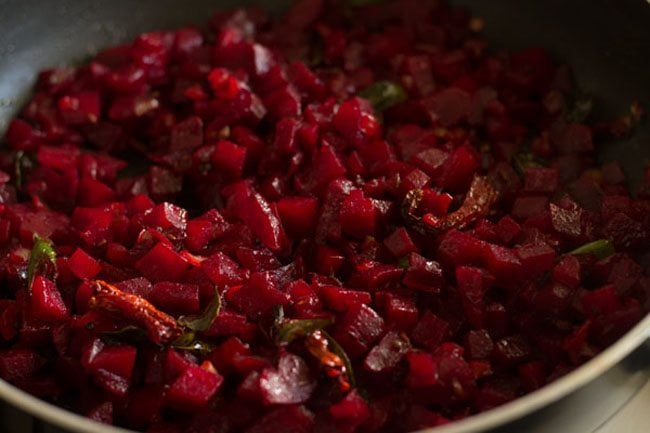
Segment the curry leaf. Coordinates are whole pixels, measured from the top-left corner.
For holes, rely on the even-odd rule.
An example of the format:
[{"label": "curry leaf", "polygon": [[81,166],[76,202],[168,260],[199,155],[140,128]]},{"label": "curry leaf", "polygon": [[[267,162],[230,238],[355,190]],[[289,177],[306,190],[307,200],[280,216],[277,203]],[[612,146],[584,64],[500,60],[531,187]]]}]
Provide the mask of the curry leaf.
[{"label": "curry leaf", "polygon": [[377,112],[385,111],[393,106],[405,101],[407,97],[406,91],[398,84],[388,81],[379,81],[364,90],[360,93],[360,96],[368,100]]},{"label": "curry leaf", "polygon": [[287,344],[298,338],[307,336],[316,331],[322,330],[335,322],[331,319],[307,319],[305,320],[289,320],[283,321],[278,324],[278,328],[276,332],[276,340],[280,343]]},{"label": "curry leaf", "polygon": [[37,235],[34,235],[34,244],[29,257],[27,272],[27,277],[28,289],[31,288],[34,278],[38,275],[45,275],[53,279],[56,275],[56,253],[51,242]]},{"label": "curry leaf", "polygon": [[221,296],[218,290],[215,288],[215,296],[202,313],[195,315],[182,316],[178,318],[178,324],[192,331],[201,332],[208,330],[218,315],[222,305]]},{"label": "curry leaf", "polygon": [[575,98],[573,106],[567,115],[567,120],[570,122],[574,122],[579,123],[584,121],[588,118],[592,111],[594,106],[594,102],[592,97],[586,94],[578,93]]},{"label": "curry leaf", "polygon": [[603,259],[608,257],[614,254],[615,250],[613,245],[610,241],[605,239],[600,239],[602,240],[597,240],[584,245],[568,253],[568,254],[573,255],[584,255],[589,254],[593,255],[599,259]]},{"label": "curry leaf", "polygon": [[196,352],[202,354],[207,354],[211,352],[216,347],[212,344],[196,339],[196,334],[191,331],[186,333],[172,343],[172,347],[177,350],[188,351]]}]

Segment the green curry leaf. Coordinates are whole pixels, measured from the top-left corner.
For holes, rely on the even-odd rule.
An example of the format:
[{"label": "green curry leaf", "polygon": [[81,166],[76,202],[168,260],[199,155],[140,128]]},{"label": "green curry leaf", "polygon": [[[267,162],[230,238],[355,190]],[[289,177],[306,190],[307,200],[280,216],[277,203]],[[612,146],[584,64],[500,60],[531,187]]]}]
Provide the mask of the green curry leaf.
[{"label": "green curry leaf", "polygon": [[57,257],[53,245],[49,240],[42,238],[38,235],[34,235],[34,244],[29,257],[27,272],[27,284],[28,289],[31,288],[34,278],[38,275],[44,275],[52,279],[56,277],[57,268],[56,267],[56,261]]},{"label": "green curry leaf", "polygon": [[202,313],[195,315],[182,316],[178,318],[178,324],[194,332],[203,332],[209,329],[221,310],[222,303],[221,296],[218,290],[215,288],[215,296]]},{"label": "green curry leaf", "polygon": [[380,81],[375,83],[361,92],[360,96],[369,101],[377,112],[382,112],[406,100],[407,98],[407,94],[403,87],[396,83],[388,81]]},{"label": "green curry leaf", "polygon": [[573,255],[584,255],[589,254],[593,255],[599,259],[603,259],[609,257],[615,253],[615,249],[613,245],[610,241],[605,239],[601,239],[586,244],[568,253],[568,254]]}]

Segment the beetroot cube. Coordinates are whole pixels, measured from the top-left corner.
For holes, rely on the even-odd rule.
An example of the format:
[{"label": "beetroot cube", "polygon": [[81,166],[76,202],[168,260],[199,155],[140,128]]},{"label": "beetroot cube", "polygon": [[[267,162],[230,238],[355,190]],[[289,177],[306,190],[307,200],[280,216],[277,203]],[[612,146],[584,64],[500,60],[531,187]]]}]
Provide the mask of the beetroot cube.
[{"label": "beetroot cube", "polygon": [[463,309],[469,323],[475,327],[481,327],[483,322],[483,313],[485,292],[493,282],[493,278],[489,274],[478,268],[463,266],[456,267],[456,278],[458,289],[463,305]]},{"label": "beetroot cube", "polygon": [[435,179],[437,179],[440,174],[443,170],[446,163],[449,158],[449,154],[441,149],[435,148],[431,148],[422,151],[411,157],[409,161],[425,172],[426,174]]},{"label": "beetroot cube", "polygon": [[185,411],[194,412],[207,405],[211,398],[216,394],[223,382],[223,377],[214,371],[209,371],[196,365],[192,365],[176,379],[169,389],[166,396],[166,400],[169,405],[175,408]]},{"label": "beetroot cube", "polygon": [[389,326],[393,326],[397,329],[404,332],[410,332],[416,324],[418,320],[418,311],[415,302],[410,299],[398,296],[389,292],[379,292],[376,294],[377,304],[381,306],[384,318]]},{"label": "beetroot cube", "polygon": [[18,349],[14,348],[0,351],[0,378],[13,382],[25,380],[32,378],[46,363],[45,358],[33,351],[25,349]]},{"label": "beetroot cube", "polygon": [[450,87],[442,90],[436,94],[424,100],[424,104],[433,121],[444,127],[448,127],[457,123],[469,114],[471,107],[471,98],[470,94],[463,90],[454,87]]},{"label": "beetroot cube", "polygon": [[94,381],[100,388],[118,398],[123,398],[127,396],[129,389],[129,380],[123,377],[103,369],[98,369],[94,374]]},{"label": "beetroot cube", "polygon": [[101,270],[101,265],[96,260],[78,247],[73,254],[68,260],[68,266],[74,275],[81,279],[93,279]]},{"label": "beetroot cube", "polygon": [[538,290],[537,294],[534,307],[540,311],[550,313],[557,315],[561,315],[570,304],[575,290],[560,283],[554,282]]},{"label": "beetroot cube", "polygon": [[186,226],[186,237],[185,241],[189,250],[193,252],[198,252],[207,246],[210,242],[223,236],[231,226],[216,209],[211,209],[200,217],[189,221]]},{"label": "beetroot cube", "polygon": [[408,364],[408,375],[406,381],[407,386],[412,389],[425,388],[438,384],[438,366],[432,355],[427,353],[412,351],[405,356]]},{"label": "beetroot cube", "polygon": [[237,263],[229,257],[221,252],[217,252],[203,261],[201,267],[203,271],[214,284],[220,287],[241,284],[244,280],[246,276],[246,271],[241,269]]},{"label": "beetroot cube", "polygon": [[279,360],[277,369],[270,368],[265,370],[260,374],[259,383],[261,395],[263,403],[267,405],[278,404],[294,404],[306,402],[309,398],[316,387],[316,383],[306,362],[298,356],[290,353],[283,353]]},{"label": "beetroot cube", "polygon": [[292,405],[288,405],[273,409],[260,418],[257,422],[247,429],[244,433],[275,433],[279,432],[294,433],[309,433],[313,431],[314,427],[314,416],[306,409],[302,406]]},{"label": "beetroot cube", "polygon": [[522,275],[523,268],[522,263],[514,252],[507,248],[491,244],[487,244],[483,254],[485,266],[502,284],[507,284],[508,287],[514,285]]},{"label": "beetroot cube", "polygon": [[187,226],[187,212],[183,209],[170,203],[162,203],[146,211],[144,220],[147,225],[165,230],[172,229],[185,230]]},{"label": "beetroot cube", "polygon": [[357,238],[363,238],[374,233],[376,229],[377,219],[377,213],[374,204],[371,199],[365,198],[362,190],[354,190],[342,201],[340,212],[340,222],[343,232],[348,235]]},{"label": "beetroot cube", "polygon": [[409,339],[405,335],[392,331],[386,334],[382,339],[368,354],[364,362],[364,367],[369,371],[376,373],[380,373],[390,371],[397,367],[406,353],[408,353],[411,347]]},{"label": "beetroot cube", "polygon": [[501,241],[505,244],[511,244],[514,240],[521,232],[521,227],[513,218],[508,215],[504,216],[506,217],[501,218],[497,224],[496,229],[497,235]]},{"label": "beetroot cube", "polygon": [[83,177],[79,182],[77,194],[77,201],[80,206],[96,207],[102,205],[112,202],[115,198],[115,192],[108,186],[102,182],[88,177]]},{"label": "beetroot cube", "polygon": [[493,359],[497,364],[511,367],[523,363],[530,355],[530,348],[526,341],[520,336],[516,335],[514,336],[504,338],[496,342],[494,350],[492,354]]},{"label": "beetroot cube", "polygon": [[432,350],[439,346],[449,335],[449,324],[428,310],[420,319],[416,326],[411,333],[411,337],[414,343],[429,350]]},{"label": "beetroot cube", "polygon": [[159,242],[135,264],[135,268],[142,273],[145,277],[151,281],[177,281],[185,272],[189,266],[186,259],[175,251],[170,246],[165,243]]},{"label": "beetroot cube", "polygon": [[465,337],[465,347],[469,358],[478,359],[488,359],[492,352],[494,345],[489,333],[485,330],[472,330],[467,333]]},{"label": "beetroot cube", "polygon": [[149,295],[149,300],[155,305],[166,311],[181,314],[189,314],[198,312],[200,308],[199,285],[168,282],[160,282],[155,284]]},{"label": "beetroot cube", "polygon": [[216,144],[215,149],[212,155],[212,162],[216,168],[227,176],[233,178],[240,178],[242,175],[246,158],[246,148],[225,140],[221,140]]},{"label": "beetroot cube", "polygon": [[525,220],[525,219],[542,213],[548,209],[549,201],[547,197],[541,196],[532,196],[528,197],[518,197],[513,204],[511,212],[512,216],[520,220]]},{"label": "beetroot cube", "polygon": [[593,317],[602,314],[612,313],[621,308],[621,302],[615,286],[613,284],[609,284],[590,292],[585,293],[582,297],[582,305],[587,315]]},{"label": "beetroot cube", "polygon": [[322,245],[318,245],[316,248],[315,259],[316,263],[315,264],[317,270],[320,274],[327,275],[332,275],[337,273],[345,263],[345,256],[343,255],[337,250],[328,246]]},{"label": "beetroot cube", "polygon": [[403,226],[394,231],[391,235],[384,239],[384,244],[388,249],[396,258],[400,258],[410,253],[417,253],[419,250],[412,239],[408,232]]},{"label": "beetroot cube", "polygon": [[258,329],[255,324],[248,322],[246,316],[228,311],[223,311],[215,318],[210,327],[205,333],[206,336],[236,336],[245,341],[250,341],[256,333]]},{"label": "beetroot cube", "polygon": [[573,123],[568,125],[563,132],[554,137],[554,141],[560,153],[565,154],[593,151],[593,144],[592,131],[588,126],[575,123]]},{"label": "beetroot cube", "polygon": [[287,244],[287,239],[284,229],[280,220],[267,201],[258,192],[245,197],[238,197],[240,201],[236,209],[237,216],[245,223],[262,242],[266,246],[274,251],[281,251]]},{"label": "beetroot cube", "polygon": [[541,388],[546,382],[546,371],[544,364],[538,361],[524,363],[518,367],[518,376],[525,390],[529,392]]},{"label": "beetroot cube", "polygon": [[258,318],[270,312],[275,306],[282,305],[287,305],[291,302],[288,295],[278,290],[267,275],[260,273],[253,273],[247,285],[239,287],[231,287],[225,294],[226,299],[229,303],[237,308],[251,318]]},{"label": "beetroot cube", "polygon": [[113,423],[113,404],[110,402],[104,402],[94,407],[86,413],[86,417],[96,422],[112,425]]},{"label": "beetroot cube", "polygon": [[483,251],[486,245],[484,242],[466,233],[454,230],[452,230],[443,235],[438,250],[438,254],[441,260],[446,264],[456,266],[464,264],[470,264],[478,262],[483,256]]},{"label": "beetroot cube", "polygon": [[101,100],[99,92],[86,91],[71,95],[62,96],[58,101],[58,108],[64,122],[70,125],[76,125],[96,123],[101,115]]},{"label": "beetroot cube", "polygon": [[573,255],[567,255],[560,260],[560,261],[553,269],[552,275],[554,280],[572,288],[576,288],[580,285],[581,279],[581,266],[578,258]]},{"label": "beetroot cube", "polygon": [[462,191],[468,187],[472,181],[475,172],[480,165],[478,153],[474,149],[467,146],[461,146],[452,153],[446,161],[441,173],[435,182],[441,187],[453,191]]},{"label": "beetroot cube", "polygon": [[110,372],[125,379],[128,383],[131,379],[136,358],[137,350],[134,346],[106,346],[98,353],[93,356],[89,366],[89,371],[96,372],[99,370],[105,370]]},{"label": "beetroot cube", "polygon": [[380,132],[380,125],[374,116],[373,110],[369,102],[360,98],[352,98],[342,103],[336,113],[332,121],[334,127],[340,134],[354,145],[360,145],[377,136]]},{"label": "beetroot cube", "polygon": [[408,257],[408,267],[402,281],[403,285],[409,288],[430,293],[439,293],[444,284],[443,273],[442,269],[439,263],[435,261],[431,261],[416,253],[412,252]]},{"label": "beetroot cube", "polygon": [[319,206],[317,199],[309,197],[285,197],[277,202],[278,212],[283,226],[291,236],[298,238],[310,235],[315,229]]},{"label": "beetroot cube", "polygon": [[68,312],[60,293],[54,283],[50,280],[44,277],[37,275],[34,279],[31,288],[31,294],[30,301],[31,313],[34,318],[48,322],[57,322],[67,319]]},{"label": "beetroot cube", "polygon": [[334,420],[345,423],[345,425],[350,425],[357,426],[364,423],[370,416],[370,411],[368,405],[364,399],[358,394],[356,390],[354,390],[349,393],[340,401],[330,406],[329,411]]},{"label": "beetroot cube", "polygon": [[550,270],[554,265],[556,254],[554,249],[543,243],[539,243],[537,244],[525,244],[515,249],[516,253],[528,277],[534,278]]},{"label": "beetroot cube", "polygon": [[384,320],[371,308],[363,304],[355,304],[349,308],[344,316],[338,323],[334,333],[334,337],[345,350],[350,357],[357,358],[368,350],[372,344],[378,340],[382,335],[384,331]]},{"label": "beetroot cube", "polygon": [[526,170],[524,181],[524,191],[531,193],[552,193],[558,188],[559,180],[559,171],[555,168],[533,167]]},{"label": "beetroot cube", "polygon": [[328,307],[335,311],[345,311],[355,304],[370,304],[371,300],[371,296],[368,292],[353,290],[348,290],[333,286],[324,286],[320,288],[321,296]]}]

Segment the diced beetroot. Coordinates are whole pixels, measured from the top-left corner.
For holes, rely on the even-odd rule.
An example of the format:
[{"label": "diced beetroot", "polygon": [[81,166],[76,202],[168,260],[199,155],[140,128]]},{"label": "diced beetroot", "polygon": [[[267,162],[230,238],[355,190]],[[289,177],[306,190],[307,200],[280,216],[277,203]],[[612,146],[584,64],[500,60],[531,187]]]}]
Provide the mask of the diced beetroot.
[{"label": "diced beetroot", "polygon": [[407,287],[424,292],[435,293],[439,293],[444,283],[442,269],[437,262],[428,260],[416,253],[411,253],[408,257],[408,267],[402,282]]},{"label": "diced beetroot", "polygon": [[430,114],[433,121],[445,127],[451,126],[457,123],[468,115],[471,108],[471,98],[469,94],[463,90],[456,88],[450,87],[439,92],[424,101],[425,106]]},{"label": "diced beetroot", "polygon": [[454,191],[465,190],[471,183],[475,172],[478,168],[480,164],[478,155],[476,151],[468,146],[461,146],[454,151],[446,160],[438,179],[434,180],[440,187]]},{"label": "diced beetroot", "polygon": [[169,389],[166,396],[166,401],[171,406],[186,411],[194,412],[208,404],[210,400],[220,388],[223,382],[223,377],[214,371],[207,370],[197,365],[192,365],[176,379]]},{"label": "diced beetroot", "polygon": [[123,378],[128,382],[131,380],[136,359],[137,349],[131,346],[105,346],[103,349],[93,356],[88,368],[91,372],[95,373],[100,370],[104,370]]},{"label": "diced beetroot", "polygon": [[424,388],[438,384],[438,366],[431,354],[413,351],[407,354],[406,358],[408,365],[408,375],[406,381],[407,386],[412,389]]},{"label": "diced beetroot", "polygon": [[353,290],[348,290],[333,286],[324,286],[320,288],[321,296],[328,307],[336,311],[347,311],[352,305],[360,303],[363,304],[370,304],[371,300],[371,296],[368,292]]},{"label": "diced beetroot", "polygon": [[377,345],[369,353],[366,357],[364,363],[364,367],[369,371],[376,373],[388,372],[397,367],[404,356],[409,351],[411,347],[409,339],[403,334],[392,331],[387,333]]},{"label": "diced beetroot", "polygon": [[280,251],[286,246],[287,240],[282,224],[276,213],[265,199],[259,193],[254,193],[246,197],[238,197],[238,204],[235,210],[237,215],[267,247],[274,251]]},{"label": "diced beetroot", "polygon": [[212,157],[212,161],[216,168],[228,177],[237,178],[241,177],[246,159],[246,148],[225,140],[221,140],[216,145]]},{"label": "diced beetroot", "polygon": [[45,358],[33,351],[25,349],[9,349],[0,351],[0,374],[2,378],[12,382],[31,379],[46,363]]},{"label": "diced beetroot", "polygon": [[515,284],[522,275],[524,269],[522,263],[514,252],[507,248],[492,244],[488,244],[484,250],[484,262],[487,269],[491,274],[497,278],[497,281],[511,285]]},{"label": "diced beetroot", "polygon": [[239,287],[231,287],[225,294],[226,300],[248,316],[252,318],[258,318],[269,312],[277,305],[287,305],[291,302],[288,295],[278,290],[266,275],[259,273],[253,273],[246,285]]},{"label": "diced beetroot", "polygon": [[486,330],[473,330],[468,332],[465,338],[465,345],[468,357],[475,359],[488,359],[492,352],[494,347],[493,342],[489,334]]},{"label": "diced beetroot", "polygon": [[30,301],[31,313],[34,318],[48,322],[58,322],[66,319],[68,312],[67,308],[63,301],[62,297],[55,284],[50,280],[44,277],[37,275],[34,279],[31,288],[31,294]]},{"label": "diced beetroot", "polygon": [[368,262],[370,263],[365,263],[358,267],[357,271],[349,278],[349,284],[354,287],[362,288],[368,290],[376,290],[397,283],[401,278],[403,274],[403,269],[393,265],[382,264],[374,262]]},{"label": "diced beetroot", "polygon": [[374,116],[373,110],[369,103],[365,100],[360,98],[352,98],[342,103],[338,109],[332,121],[334,127],[340,134],[354,145],[360,145],[377,136],[381,129],[380,125]]},{"label": "diced beetroot", "polygon": [[147,278],[151,281],[174,281],[179,279],[183,273],[187,270],[189,266],[186,259],[175,251],[168,245],[162,242],[157,244],[135,264],[135,267]]},{"label": "diced beetroot", "polygon": [[371,235],[376,231],[377,217],[377,213],[374,205],[372,201],[364,196],[363,192],[359,190],[354,190],[342,201],[340,212],[340,221],[341,227],[344,233],[350,236],[363,239],[366,236]]},{"label": "diced beetroot", "polygon": [[418,320],[418,311],[415,302],[410,299],[397,296],[389,292],[379,292],[376,295],[378,305],[382,306],[383,312],[382,316],[386,319],[387,325],[392,326],[401,331],[409,333],[416,324]]},{"label": "diced beetroot", "polygon": [[564,154],[584,152],[589,152],[593,150],[592,132],[590,128],[584,125],[574,123],[569,125],[556,137],[554,139],[555,144],[559,151]]},{"label": "diced beetroot", "polygon": [[526,170],[524,182],[524,190],[529,193],[551,193],[557,190],[559,183],[559,173],[557,169],[549,168],[533,167]]},{"label": "diced beetroot", "polygon": [[368,405],[364,399],[358,394],[356,390],[349,393],[339,402],[330,406],[329,411],[333,419],[339,422],[343,422],[347,425],[357,426],[364,423],[370,416]]},{"label": "diced beetroot", "polygon": [[411,162],[422,170],[428,175],[434,178],[437,178],[443,170],[446,163],[449,158],[449,154],[441,149],[433,148],[421,151],[409,159]]},{"label": "diced beetroot", "polygon": [[519,260],[528,277],[534,278],[550,270],[554,265],[556,254],[554,249],[543,243],[537,244],[525,244],[516,248],[516,253]]},{"label": "diced beetroot", "polygon": [[530,348],[526,342],[521,336],[515,335],[516,336],[507,337],[500,340],[495,343],[495,347],[492,356],[495,362],[498,364],[506,366],[515,366],[525,361],[530,355]]},{"label": "diced beetroot", "polygon": [[534,307],[540,311],[557,315],[561,315],[570,304],[575,290],[560,283],[552,283],[538,290]]},{"label": "diced beetroot", "polygon": [[71,271],[80,279],[93,279],[101,270],[101,265],[96,260],[81,249],[77,248],[68,261],[68,265]]},{"label": "diced beetroot", "polygon": [[286,405],[272,410],[263,416],[254,424],[246,430],[246,433],[273,433],[282,431],[288,433],[308,433],[312,431],[314,427],[314,416],[306,409],[302,406],[290,405]]},{"label": "diced beetroot", "polygon": [[200,308],[199,286],[192,284],[188,284],[168,282],[159,282],[154,284],[153,288],[149,294],[149,300],[155,305],[166,311],[183,314],[197,313]]},{"label": "diced beetroot", "polygon": [[86,413],[86,417],[92,420],[97,422],[106,424],[111,425],[113,424],[113,404],[109,401],[110,402],[105,402],[93,407],[90,411]]},{"label": "diced beetroot", "polygon": [[470,324],[475,327],[481,327],[483,322],[483,317],[484,299],[486,291],[493,282],[493,278],[481,269],[467,266],[460,266],[456,268],[456,280],[463,305],[463,309]]},{"label": "diced beetroot", "polygon": [[304,237],[310,235],[315,230],[319,207],[318,202],[315,198],[305,197],[286,197],[277,202],[278,213],[283,226],[290,235],[294,237]]},{"label": "diced beetroot", "polygon": [[479,261],[483,256],[483,251],[485,248],[485,243],[465,233],[456,230],[452,230],[443,235],[438,250],[438,254],[441,260],[446,264],[457,266],[464,264],[471,264]]},{"label": "diced beetroot", "polygon": [[345,350],[349,356],[356,358],[360,356],[368,350],[372,344],[378,340],[384,332],[384,321],[373,309],[363,304],[355,304],[349,308],[343,317],[338,323],[334,333],[334,337]]},{"label": "diced beetroot", "polygon": [[322,245],[318,245],[315,255],[316,268],[319,273],[326,275],[336,274],[338,272],[345,262],[345,257],[337,249]]},{"label": "diced beetroot", "polygon": [[193,252],[197,252],[203,249],[212,241],[222,236],[229,229],[230,225],[217,210],[213,209],[198,218],[188,221],[186,227],[186,237],[185,241],[189,250]]},{"label": "diced beetroot", "polygon": [[213,283],[220,287],[241,284],[246,276],[246,271],[241,269],[238,264],[226,255],[218,251],[217,253],[207,258],[202,262],[201,266],[204,272],[210,279]]},{"label": "diced beetroot", "polygon": [[305,361],[298,356],[289,353],[285,353],[280,356],[277,369],[265,369],[261,374],[259,380],[259,385],[263,403],[267,405],[280,404],[295,404],[302,403],[308,400],[315,388],[316,384]]},{"label": "diced beetroot", "polygon": [[530,362],[523,364],[518,367],[518,375],[523,386],[526,391],[533,391],[542,387],[546,382],[546,371],[543,363],[536,361],[538,362]]},{"label": "diced beetroot", "polygon": [[580,285],[581,277],[581,266],[578,258],[573,255],[567,255],[560,260],[560,261],[553,269],[552,275],[554,280],[572,288],[576,288]]},{"label": "diced beetroot", "polygon": [[384,239],[384,244],[393,255],[398,258],[403,257],[410,253],[416,253],[420,251],[405,228],[401,227],[394,231],[391,235]]},{"label": "diced beetroot", "polygon": [[521,230],[521,226],[511,217],[508,215],[499,220],[497,224],[496,229],[497,235],[503,243],[507,244],[511,244],[516,237],[520,234]]},{"label": "diced beetroot", "polygon": [[593,317],[602,314],[612,313],[621,308],[621,303],[615,285],[609,284],[590,292],[585,293],[582,297],[582,305],[587,315]]},{"label": "diced beetroot", "polygon": [[147,225],[165,230],[172,229],[185,230],[187,227],[187,212],[183,209],[170,203],[163,203],[146,211],[144,220]]},{"label": "diced beetroot", "polygon": [[511,212],[512,216],[520,220],[523,220],[532,216],[538,215],[548,209],[548,198],[540,196],[531,196],[527,197],[519,197],[513,204]]},{"label": "diced beetroot", "polygon": [[449,324],[428,310],[420,319],[416,326],[411,333],[411,337],[414,343],[421,347],[431,350],[435,349],[441,343],[446,339],[449,334]]}]

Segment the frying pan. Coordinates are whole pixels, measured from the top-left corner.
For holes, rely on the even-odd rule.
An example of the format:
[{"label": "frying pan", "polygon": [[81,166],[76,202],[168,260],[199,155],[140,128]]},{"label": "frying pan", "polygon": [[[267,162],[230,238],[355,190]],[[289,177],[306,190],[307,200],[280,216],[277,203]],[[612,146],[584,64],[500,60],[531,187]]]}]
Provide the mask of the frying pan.
[{"label": "frying pan", "polygon": [[[624,111],[634,99],[650,108],[650,4],[643,0],[456,0],[487,21],[486,35],[495,48],[519,48],[536,45],[548,48],[557,59],[570,65],[582,90],[597,97],[595,117],[610,118]],[[125,41],[144,31],[173,28],[190,23],[203,23],[215,9],[254,4],[261,4],[275,13],[287,5],[287,0],[251,1],[215,0],[0,0],[0,135],[28,95],[37,72],[44,68],[80,62],[100,48]],[[540,390],[501,407],[442,428],[428,431],[437,433],[498,432],[589,432],[597,429],[647,383],[650,376],[650,314],[610,348],[582,367]],[[0,431],[14,433],[58,433],[67,432],[119,433],[125,430],[100,425],[40,401],[0,380]],[[639,129],[630,140],[604,144],[600,153],[602,160],[619,160],[635,186],[643,167],[650,158],[650,129],[646,126]]]}]

